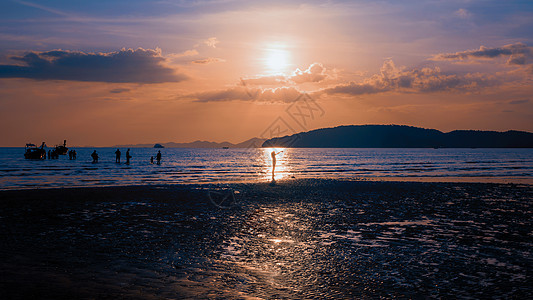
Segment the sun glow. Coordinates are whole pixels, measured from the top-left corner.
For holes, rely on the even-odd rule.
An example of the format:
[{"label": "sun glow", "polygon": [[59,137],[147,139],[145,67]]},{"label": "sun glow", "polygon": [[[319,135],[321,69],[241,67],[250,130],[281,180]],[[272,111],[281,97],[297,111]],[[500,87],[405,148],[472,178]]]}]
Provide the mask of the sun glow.
[{"label": "sun glow", "polygon": [[274,180],[278,180],[287,178],[290,174],[289,163],[289,157],[288,153],[290,152],[290,148],[263,148],[264,169],[265,179],[268,180],[272,179],[272,170],[274,166],[274,162],[272,158],[272,152],[276,153],[276,163],[274,171]]},{"label": "sun glow", "polygon": [[285,72],[289,70],[291,57],[290,53],[285,46],[279,45],[273,45],[266,48],[264,59],[264,63],[267,71],[272,74],[276,74]]}]

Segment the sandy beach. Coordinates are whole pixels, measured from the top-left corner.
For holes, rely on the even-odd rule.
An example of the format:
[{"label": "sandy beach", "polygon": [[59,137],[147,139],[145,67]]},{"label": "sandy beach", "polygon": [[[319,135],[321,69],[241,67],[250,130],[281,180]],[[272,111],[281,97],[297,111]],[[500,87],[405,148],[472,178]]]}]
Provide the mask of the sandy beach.
[{"label": "sandy beach", "polygon": [[265,183],[218,185],[182,185],[109,187],[0,191],[0,299],[183,299],[228,298],[232,299],[351,298],[533,298],[531,282],[533,234],[532,202],[533,189],[531,185],[467,183],[350,181],[309,179],[279,181],[275,186]]}]

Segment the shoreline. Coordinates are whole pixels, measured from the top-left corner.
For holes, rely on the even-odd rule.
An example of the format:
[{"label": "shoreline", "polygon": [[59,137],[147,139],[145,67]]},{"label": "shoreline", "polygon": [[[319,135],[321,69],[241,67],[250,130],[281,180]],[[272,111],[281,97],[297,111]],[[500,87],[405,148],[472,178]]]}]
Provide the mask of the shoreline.
[{"label": "shoreline", "polygon": [[[313,177],[295,178],[284,178],[277,180],[278,183],[283,182],[287,182],[310,181],[310,180],[321,181],[356,182],[395,182],[416,183],[450,183],[497,184],[504,184],[533,186],[533,177],[461,177],[451,176],[431,177],[427,176],[413,177],[394,176],[386,177],[366,177],[362,176],[353,178],[317,178]],[[272,181],[259,179],[257,180],[233,180],[229,181],[189,182],[164,183],[132,184],[114,184],[104,185],[106,184],[84,185],[48,186],[42,186],[0,187],[0,192],[8,191],[29,190],[70,189],[91,188],[128,187],[141,187],[174,186],[189,187],[197,186],[201,187],[213,185],[238,185],[247,184],[251,185],[258,184],[268,184]]]},{"label": "shoreline", "polygon": [[[530,259],[532,246],[530,235],[533,187],[526,185],[487,183],[448,183],[295,179],[278,182],[273,186],[266,182],[248,184],[128,186],[44,189],[0,191],[0,282],[5,299],[35,298],[52,299],[128,298],[135,299],[158,298],[254,298],[258,299],[323,298],[431,298],[475,297],[529,298],[533,295],[528,271],[533,267]],[[226,202],[231,188],[236,201]]]}]

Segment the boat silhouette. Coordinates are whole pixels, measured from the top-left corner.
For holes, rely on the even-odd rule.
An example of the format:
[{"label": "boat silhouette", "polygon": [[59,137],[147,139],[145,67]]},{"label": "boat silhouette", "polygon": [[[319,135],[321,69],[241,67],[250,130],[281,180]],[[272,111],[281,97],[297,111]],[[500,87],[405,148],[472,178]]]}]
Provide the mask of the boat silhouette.
[{"label": "boat silhouette", "polygon": [[63,145],[56,145],[55,148],[55,152],[59,155],[66,155],[68,152],[68,148],[66,146],[66,141],[65,139]]},{"label": "boat silhouette", "polygon": [[24,155],[26,159],[45,159],[46,157],[46,151],[44,148],[45,146],[45,142],[43,142],[40,148],[35,145],[30,143],[26,144],[25,151]]}]

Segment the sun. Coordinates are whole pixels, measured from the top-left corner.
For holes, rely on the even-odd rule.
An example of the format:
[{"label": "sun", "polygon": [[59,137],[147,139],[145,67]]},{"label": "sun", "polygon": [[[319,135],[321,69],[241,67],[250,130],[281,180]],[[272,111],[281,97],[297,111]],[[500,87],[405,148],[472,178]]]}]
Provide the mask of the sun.
[{"label": "sun", "polygon": [[287,67],[288,63],[288,55],[287,51],[282,50],[278,49],[271,49],[268,54],[265,60],[266,65],[269,70],[277,72],[281,72]]},{"label": "sun", "polygon": [[290,52],[282,45],[271,45],[265,49],[264,63],[267,73],[274,74],[283,73],[289,70],[291,57]]}]

